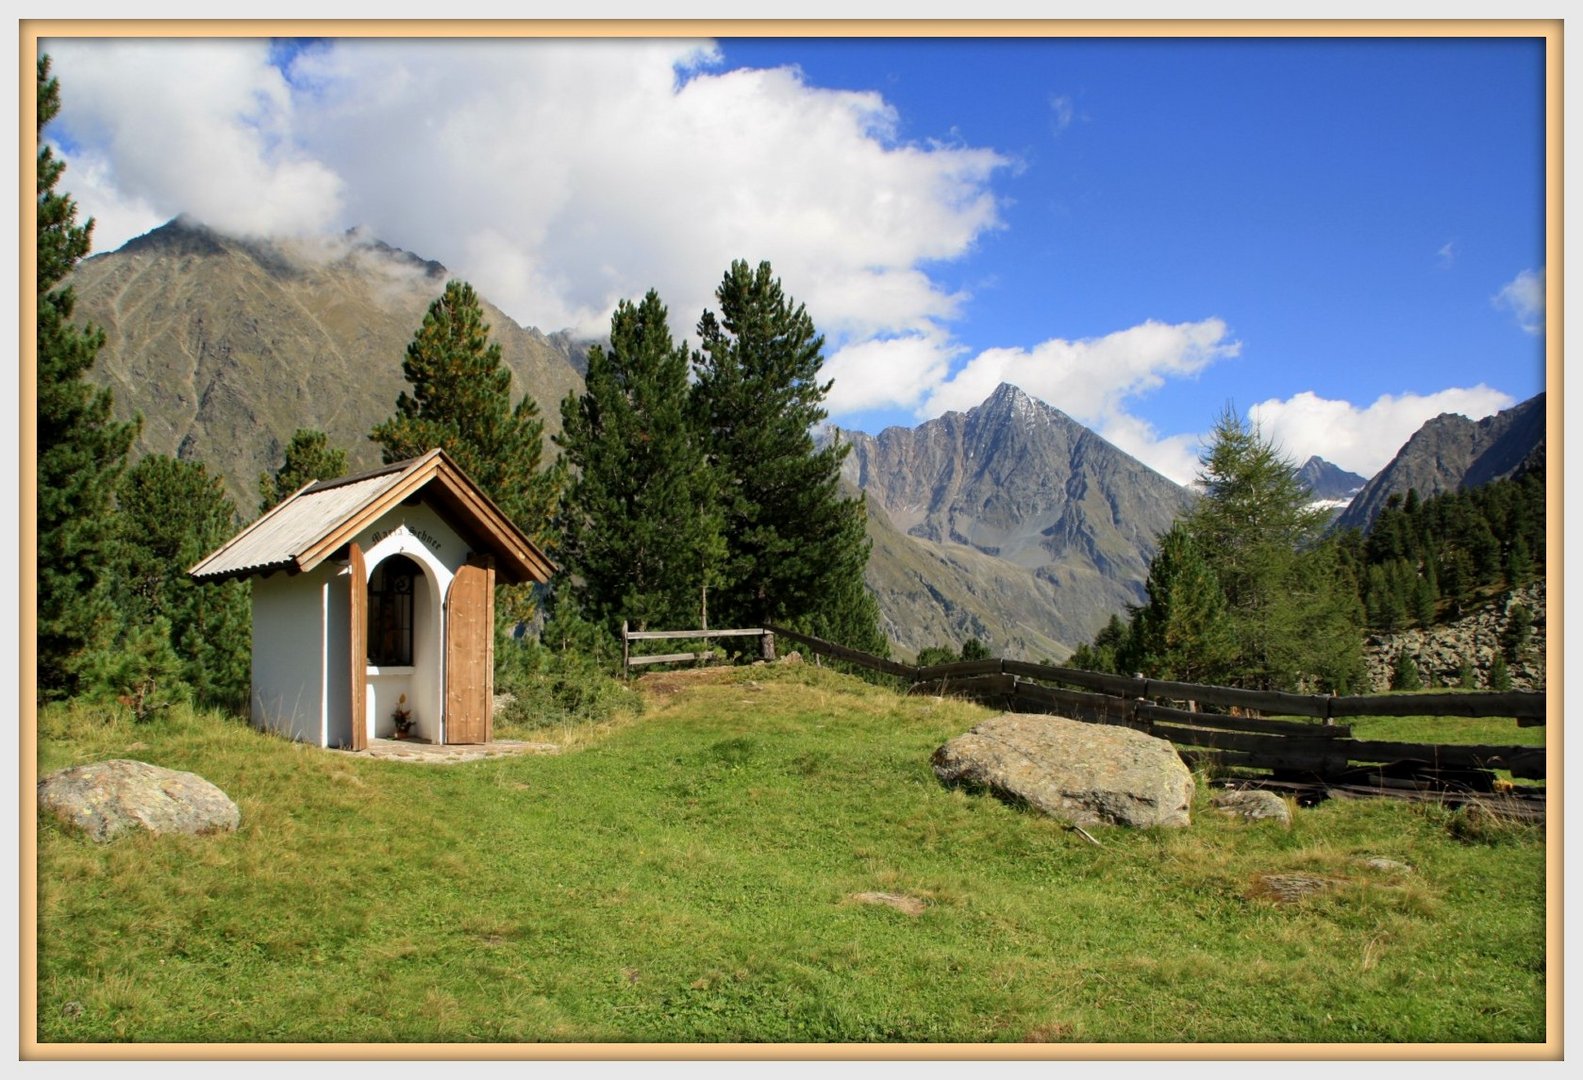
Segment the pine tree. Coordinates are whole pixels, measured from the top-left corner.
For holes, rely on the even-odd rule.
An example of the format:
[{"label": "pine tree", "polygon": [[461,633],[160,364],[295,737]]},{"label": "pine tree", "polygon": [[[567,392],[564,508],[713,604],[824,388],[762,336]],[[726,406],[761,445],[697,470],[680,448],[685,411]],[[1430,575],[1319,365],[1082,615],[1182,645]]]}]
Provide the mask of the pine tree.
[{"label": "pine tree", "polygon": [[1136,612],[1131,630],[1139,668],[1156,678],[1199,683],[1223,682],[1233,676],[1230,666],[1235,657],[1235,642],[1223,595],[1216,575],[1191,534],[1179,523],[1162,535],[1159,548],[1151,564],[1145,587],[1149,601]]},{"label": "pine tree", "polygon": [[1513,685],[1505,657],[1498,651],[1493,658],[1489,667],[1487,675],[1488,688],[1493,691],[1502,692],[1511,690]]},{"label": "pine tree", "polygon": [[823,342],[805,309],[784,294],[767,261],[754,269],[739,260],[728,269],[716,293],[721,313],[704,312],[697,329],[701,340],[693,398],[694,419],[703,434],[719,490],[727,548],[716,609],[722,621],[748,626],[777,621],[797,623],[865,651],[884,653],[889,648],[878,624],[876,602],[862,580],[869,549],[864,502],[839,495],[839,469],[848,447],[835,443],[816,450],[811,429],[827,415],[821,404],[831,384],[819,381]]},{"label": "pine tree", "polygon": [[951,646],[947,645],[927,646],[919,652],[915,662],[917,667],[927,667],[956,662],[962,658]]},{"label": "pine tree", "polygon": [[969,661],[992,659],[993,655],[990,649],[976,637],[971,637],[964,643],[961,653],[962,660]]},{"label": "pine tree", "polygon": [[[179,661],[181,679],[202,703],[235,708],[246,706],[250,680],[251,642],[250,585],[241,581],[199,585],[188,577],[187,570],[230,538],[240,522],[220,477],[210,475],[201,463],[148,454],[124,475],[118,490],[117,599],[129,628],[143,628],[161,620],[169,626],[170,643]],[[124,651],[131,636],[116,646]]]},{"label": "pine tree", "polygon": [[1138,669],[1139,651],[1134,646],[1131,624],[1124,622],[1118,614],[1112,613],[1104,627],[1097,633],[1091,646],[1081,647],[1069,662],[1071,666],[1089,670],[1113,673],[1131,674]]},{"label": "pine tree", "polygon": [[[399,394],[394,415],[374,428],[369,437],[381,445],[384,462],[391,463],[418,456],[436,447],[443,449],[519,528],[543,550],[555,547],[554,521],[566,473],[562,462],[541,470],[543,421],[530,394],[511,404],[511,374],[502,361],[499,344],[491,341],[479,298],[468,283],[453,280],[430,306],[408,349],[402,368],[412,391]],[[501,620],[516,621],[530,619],[535,605],[528,587],[502,588],[496,600]]]},{"label": "pine tree", "polygon": [[612,318],[609,349],[596,346],[589,351],[585,393],[569,395],[561,404],[563,430],[556,440],[575,476],[568,486],[563,507],[561,554],[572,592],[586,616],[609,625],[627,619],[637,628],[680,628],[699,624],[705,589],[716,584],[723,552],[720,515],[702,444],[688,417],[690,355],[685,344],[674,344],[668,326],[668,311],[652,289],[637,306],[622,300]]},{"label": "pine tree", "polygon": [[295,431],[285,449],[283,465],[273,473],[261,473],[258,481],[260,500],[258,512],[262,515],[311,481],[335,479],[346,475],[348,468],[347,454],[344,449],[329,446],[327,435],[321,431],[303,428]]},{"label": "pine tree", "polygon": [[114,636],[120,619],[110,600],[109,572],[114,491],[141,423],[112,420],[113,397],[108,390],[95,390],[84,379],[103,343],[103,333],[96,329],[73,325],[73,289],[58,286],[90,249],[93,220],[77,225],[75,201],[54,189],[66,168],[43,143],[42,131],[60,109],[59,82],[49,77],[50,61],[46,55],[38,60],[37,255],[37,609],[38,691],[41,698],[68,697],[86,688],[84,663]]},{"label": "pine tree", "polygon": [[1422,689],[1423,683],[1415,659],[1403,649],[1398,654],[1391,674],[1390,689],[1409,691]]},{"label": "pine tree", "polygon": [[1426,577],[1417,577],[1413,589],[1413,616],[1419,626],[1427,628],[1433,625],[1436,610],[1434,588]]},{"label": "pine tree", "polygon": [[1506,657],[1514,664],[1521,663],[1532,639],[1534,621],[1532,612],[1523,604],[1513,604],[1508,613],[1507,623],[1502,634],[1502,644]]}]

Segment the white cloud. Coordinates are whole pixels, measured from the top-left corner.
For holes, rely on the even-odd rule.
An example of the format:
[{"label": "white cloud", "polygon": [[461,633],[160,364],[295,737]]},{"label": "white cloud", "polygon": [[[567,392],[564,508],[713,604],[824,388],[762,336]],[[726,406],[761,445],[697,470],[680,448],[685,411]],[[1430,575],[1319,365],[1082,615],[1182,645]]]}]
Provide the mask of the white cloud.
[{"label": "white cloud", "polygon": [[67,151],[71,189],[84,214],[97,218],[95,248],[105,251],[183,211],[220,230],[241,234],[285,235],[323,231],[338,219],[343,185],[333,170],[302,152],[292,141],[295,113],[288,85],[269,61],[267,40],[133,40],[108,43],[84,38],[42,42],[62,86],[62,111],[49,132]]},{"label": "white cloud", "polygon": [[1513,313],[1522,329],[1532,335],[1543,334],[1545,327],[1545,268],[1537,270],[1523,270],[1513,280],[1502,287],[1492,299],[1493,306]]},{"label": "white cloud", "polygon": [[105,251],[183,211],[223,231],[276,234],[361,225],[385,241],[440,261],[525,325],[603,335],[615,302],[658,288],[679,334],[689,334],[732,259],[770,260],[795,299],[805,304],[834,349],[875,336],[938,336],[963,301],[918,269],[925,261],[956,258],[1001,221],[988,180],[1009,161],[990,149],[900,143],[895,112],[878,93],[812,88],[794,68],[719,70],[719,53],[708,41],[611,39],[337,40],[299,52],[282,74],[263,41],[47,41],[66,93],[59,131],[73,169],[97,179],[76,189],[84,213],[101,217],[96,249]]},{"label": "white cloud", "polygon": [[832,416],[897,406],[914,408],[925,394],[935,389],[945,380],[951,359],[957,351],[943,334],[916,333],[887,338],[873,338],[848,345],[827,356],[820,377],[834,381],[825,406]]},{"label": "white cloud", "polygon": [[1097,338],[1072,341],[1052,338],[1030,349],[1000,348],[983,351],[930,394],[918,412],[921,419],[951,410],[965,410],[981,402],[1002,382],[1010,382],[1086,423],[1102,422],[1119,411],[1124,400],[1158,389],[1169,378],[1191,377],[1215,360],[1238,355],[1240,343],[1227,340],[1228,327],[1222,320],[1213,318],[1194,323],[1164,324],[1153,320]]},{"label": "white cloud", "polygon": [[1251,407],[1249,415],[1286,455],[1299,465],[1315,454],[1367,478],[1378,472],[1425,422],[1443,413],[1462,414],[1476,421],[1517,404],[1511,396],[1482,384],[1469,388],[1452,388],[1429,394],[1383,395],[1364,408],[1343,400],[1325,399],[1308,390],[1284,400],[1270,399]]},{"label": "white cloud", "polygon": [[1443,269],[1449,269],[1454,265],[1457,254],[1454,241],[1447,241],[1437,252],[1438,265]]}]

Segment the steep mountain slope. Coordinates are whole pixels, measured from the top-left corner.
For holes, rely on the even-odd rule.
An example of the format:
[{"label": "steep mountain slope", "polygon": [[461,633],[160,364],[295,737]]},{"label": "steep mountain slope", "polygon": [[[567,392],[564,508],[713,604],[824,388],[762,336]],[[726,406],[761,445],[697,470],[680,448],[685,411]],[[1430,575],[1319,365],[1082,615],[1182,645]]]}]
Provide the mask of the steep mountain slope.
[{"label": "steep mountain slope", "polygon": [[[144,429],[134,453],[159,452],[198,459],[219,471],[244,518],[257,509],[257,475],[280,465],[284,446],[297,427],[320,428],[349,453],[353,468],[377,465],[379,449],[366,438],[371,427],[389,415],[406,384],[400,369],[407,345],[448,278],[444,267],[354,233],[333,242],[257,242],[232,239],[179,218],[111,252],[85,260],[70,280],[77,293],[77,317],[104,328],[107,342],[89,376],[114,390],[118,415],[144,414]],[[522,327],[485,300],[485,315],[514,379],[514,394],[531,393],[546,421],[546,433],[559,429],[559,400],[582,383],[570,342]]]},{"label": "steep mountain slope", "polygon": [[1476,487],[1516,474],[1525,462],[1543,456],[1545,443],[1545,393],[1478,422],[1457,414],[1443,414],[1426,422],[1407,442],[1388,465],[1364,486],[1336,521],[1335,528],[1357,528],[1366,532],[1391,495],[1415,489],[1421,499],[1444,492]]},{"label": "steep mountain slope", "polygon": [[913,429],[889,428],[878,436],[842,431],[832,434],[853,446],[844,466],[845,479],[868,497],[900,537],[877,537],[868,573],[893,640],[905,652],[943,640],[932,628],[946,626],[954,643],[977,635],[1000,654],[1062,658],[1077,644],[1090,639],[1109,615],[1139,601],[1158,537],[1192,502],[1192,494],[1138,462],[1064,414],[1005,383],[981,405],[965,413],[949,413]]},{"label": "steep mountain slope", "polygon": [[935,644],[958,647],[970,637],[992,644],[997,655],[1037,660],[1066,658],[1073,646],[1054,636],[1050,616],[1060,602],[1057,589],[1030,570],[961,545],[938,544],[901,533],[874,499],[868,499],[868,534],[873,544],[865,580],[879,601],[882,627],[897,656],[915,657],[921,649]]}]

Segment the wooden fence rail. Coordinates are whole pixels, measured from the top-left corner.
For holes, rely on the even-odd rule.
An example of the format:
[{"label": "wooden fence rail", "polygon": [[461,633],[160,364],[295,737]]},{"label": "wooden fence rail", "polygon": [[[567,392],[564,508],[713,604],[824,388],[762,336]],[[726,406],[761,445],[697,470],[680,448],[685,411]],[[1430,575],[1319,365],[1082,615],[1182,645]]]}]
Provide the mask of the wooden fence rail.
[{"label": "wooden fence rail", "polygon": [[[913,668],[766,623],[765,629],[822,655],[909,680],[914,692],[948,693],[992,701],[1014,712],[1054,712],[1079,720],[1130,726],[1166,739],[1196,755],[1213,755],[1226,764],[1325,777],[1370,769],[1459,775],[1462,782],[1493,782],[1493,769],[1505,769],[1519,779],[1544,779],[1546,767],[1544,747],[1402,743],[1352,739],[1351,727],[1334,723],[1339,717],[1420,715],[1470,717],[1515,717],[1521,727],[1545,723],[1545,694],[1531,692],[1334,696],[1262,691],[1126,677],[1047,665],[989,659]],[[1205,712],[1159,704],[1150,699],[1213,705],[1281,716],[1300,716],[1322,721],[1315,723]],[[1032,679],[1079,686],[1079,690],[1044,685]]]},{"label": "wooden fence rail", "polygon": [[774,633],[762,628],[665,631],[630,631],[626,620],[621,626],[623,675],[630,674],[631,667],[662,663],[701,662],[722,657],[724,653],[713,650],[691,653],[675,653],[659,655],[631,655],[630,645],[631,641],[706,639],[741,637],[756,637],[760,639],[760,655],[767,660],[775,659]]}]

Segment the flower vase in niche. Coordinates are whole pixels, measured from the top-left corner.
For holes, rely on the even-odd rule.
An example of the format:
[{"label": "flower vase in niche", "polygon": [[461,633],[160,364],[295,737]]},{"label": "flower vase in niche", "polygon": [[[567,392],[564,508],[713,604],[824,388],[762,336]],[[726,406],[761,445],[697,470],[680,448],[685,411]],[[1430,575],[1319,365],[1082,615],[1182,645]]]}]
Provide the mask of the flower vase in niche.
[{"label": "flower vase in niche", "polygon": [[408,738],[414,723],[411,710],[407,705],[407,696],[402,692],[392,713],[392,718],[394,722],[396,738],[401,739]]}]

